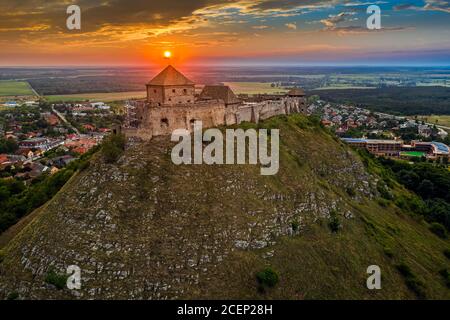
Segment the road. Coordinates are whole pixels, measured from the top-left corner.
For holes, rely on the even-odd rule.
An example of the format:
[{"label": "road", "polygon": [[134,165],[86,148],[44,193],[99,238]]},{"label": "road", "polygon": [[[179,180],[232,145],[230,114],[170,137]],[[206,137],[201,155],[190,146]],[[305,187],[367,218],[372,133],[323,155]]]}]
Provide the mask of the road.
[{"label": "road", "polygon": [[76,134],[80,135],[80,134],[79,130],[72,125],[62,114],[55,109],[53,105],[52,104],[52,108],[51,106],[53,112],[65,123],[74,131],[76,132]]}]

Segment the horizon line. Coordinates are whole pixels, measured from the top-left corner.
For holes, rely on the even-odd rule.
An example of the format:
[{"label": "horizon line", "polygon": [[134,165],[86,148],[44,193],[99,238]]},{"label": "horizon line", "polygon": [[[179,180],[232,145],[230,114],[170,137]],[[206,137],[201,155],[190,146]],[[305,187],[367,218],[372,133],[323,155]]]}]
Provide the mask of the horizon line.
[{"label": "horizon line", "polygon": [[[356,64],[346,63],[197,63],[192,64],[180,64],[186,67],[381,67],[438,67],[450,67],[450,63],[444,64],[429,63],[395,64],[373,63],[369,64],[361,63]],[[153,68],[160,67],[159,65],[131,64],[75,64],[71,65],[0,65],[0,67],[5,69],[24,68],[34,69],[43,68],[50,68],[54,69],[59,68]]]}]

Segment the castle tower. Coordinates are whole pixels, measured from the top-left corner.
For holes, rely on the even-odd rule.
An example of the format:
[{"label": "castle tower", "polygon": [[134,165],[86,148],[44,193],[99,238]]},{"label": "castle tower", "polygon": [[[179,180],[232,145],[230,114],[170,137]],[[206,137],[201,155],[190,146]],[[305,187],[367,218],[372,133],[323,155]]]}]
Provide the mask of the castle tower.
[{"label": "castle tower", "polygon": [[170,64],[146,85],[147,89],[147,101],[154,106],[173,106],[181,104],[190,104],[194,103],[195,87],[195,83],[190,80],[172,66]]}]

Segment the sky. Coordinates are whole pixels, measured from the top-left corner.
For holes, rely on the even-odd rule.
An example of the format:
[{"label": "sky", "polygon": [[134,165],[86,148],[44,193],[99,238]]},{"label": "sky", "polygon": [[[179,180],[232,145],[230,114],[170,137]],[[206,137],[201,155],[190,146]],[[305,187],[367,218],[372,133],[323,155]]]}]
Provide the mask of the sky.
[{"label": "sky", "polygon": [[[162,58],[165,50],[172,51],[171,63],[198,65],[413,65],[450,65],[450,0],[365,1],[361,0],[157,0],[0,0],[0,66],[88,66],[107,65],[148,66],[168,63]],[[81,10],[81,30],[68,30],[66,25],[68,5],[78,5]],[[366,26],[366,21],[370,15],[366,11],[371,3],[381,8],[381,30],[369,30]]]}]

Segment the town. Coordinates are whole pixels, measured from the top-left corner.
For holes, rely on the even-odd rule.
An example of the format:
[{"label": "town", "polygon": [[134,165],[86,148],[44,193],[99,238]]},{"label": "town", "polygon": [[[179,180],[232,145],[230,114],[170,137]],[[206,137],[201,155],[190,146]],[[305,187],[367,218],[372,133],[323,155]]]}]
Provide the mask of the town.
[{"label": "town", "polygon": [[0,110],[0,176],[4,179],[16,179],[28,183],[44,174],[54,174],[99,144],[110,131],[112,126],[119,118],[111,111],[111,107],[102,102],[63,103],[53,104],[43,101],[30,103],[11,101]]},{"label": "town", "polygon": [[424,160],[447,164],[450,156],[449,139],[448,133],[444,128],[448,130],[449,128],[428,123],[418,119],[375,112],[359,107],[343,104],[331,104],[316,97],[310,97],[310,103],[308,107],[308,113],[320,116],[322,125],[329,128],[345,142],[358,148],[364,148],[374,155],[416,161]]}]

